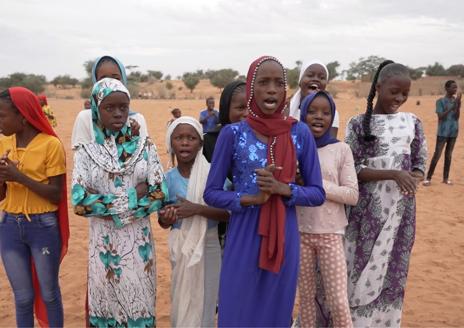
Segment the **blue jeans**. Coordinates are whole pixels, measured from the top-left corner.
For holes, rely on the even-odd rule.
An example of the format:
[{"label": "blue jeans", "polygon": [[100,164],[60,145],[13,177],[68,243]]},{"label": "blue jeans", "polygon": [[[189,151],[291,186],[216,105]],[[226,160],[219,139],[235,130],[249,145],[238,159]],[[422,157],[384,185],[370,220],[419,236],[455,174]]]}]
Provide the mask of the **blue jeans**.
[{"label": "blue jeans", "polygon": [[15,214],[5,213],[4,217],[0,224],[0,252],[7,275],[14,294],[16,310],[16,322],[18,327],[34,327],[33,311],[34,293],[32,281],[31,260],[33,259],[37,273],[42,298],[46,306],[48,319],[50,327],[63,327],[63,309],[58,276],[59,271],[61,242],[59,229],[55,212],[30,214],[31,222],[22,214]]}]

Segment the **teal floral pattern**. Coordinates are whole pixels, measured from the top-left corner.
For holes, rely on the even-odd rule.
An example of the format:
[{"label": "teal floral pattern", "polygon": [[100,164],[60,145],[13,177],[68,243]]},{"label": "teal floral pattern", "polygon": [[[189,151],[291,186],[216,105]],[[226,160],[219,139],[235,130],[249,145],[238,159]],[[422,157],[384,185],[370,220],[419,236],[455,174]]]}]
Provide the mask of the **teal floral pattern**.
[{"label": "teal floral pattern", "polygon": [[[155,326],[156,270],[155,251],[149,215],[160,208],[168,198],[164,175],[157,154],[155,145],[148,139],[139,139],[134,151],[123,163],[120,159],[119,150],[112,134],[101,145],[96,142],[79,146],[75,153],[72,187],[72,203],[76,214],[89,218],[89,241],[88,296],[90,323],[97,327],[151,327]],[[142,197],[137,199],[136,185],[146,183],[148,192]]]}]

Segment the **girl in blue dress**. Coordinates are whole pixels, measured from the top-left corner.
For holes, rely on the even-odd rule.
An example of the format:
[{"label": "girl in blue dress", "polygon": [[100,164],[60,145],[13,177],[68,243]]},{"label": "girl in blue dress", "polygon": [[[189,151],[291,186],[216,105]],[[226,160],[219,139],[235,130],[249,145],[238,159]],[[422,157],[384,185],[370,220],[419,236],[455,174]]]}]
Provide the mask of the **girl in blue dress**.
[{"label": "girl in blue dress", "polygon": [[[284,115],[286,88],[286,75],[282,64],[274,57],[265,56],[257,59],[251,64],[247,77],[247,105],[250,115],[244,121],[226,126],[222,129],[216,145],[204,195],[205,202],[211,206],[228,209],[231,213],[227,244],[225,248],[220,280],[218,326],[290,326],[296,290],[299,261],[299,237],[295,206],[320,206],[325,199],[316,147],[314,139],[306,125]],[[234,191],[224,191],[223,186],[229,170],[233,177]],[[303,187],[295,184],[297,162],[304,182]]]}]

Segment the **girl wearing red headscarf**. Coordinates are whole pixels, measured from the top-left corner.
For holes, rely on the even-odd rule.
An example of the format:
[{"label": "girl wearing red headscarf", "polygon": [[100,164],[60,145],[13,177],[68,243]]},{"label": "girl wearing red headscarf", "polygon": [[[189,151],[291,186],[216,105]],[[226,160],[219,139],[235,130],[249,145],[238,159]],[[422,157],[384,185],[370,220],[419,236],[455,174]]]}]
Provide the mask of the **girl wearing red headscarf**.
[{"label": "girl wearing red headscarf", "polygon": [[[248,72],[246,89],[249,114],[246,120],[223,128],[218,138],[204,195],[204,199],[209,205],[231,211],[220,281],[218,326],[290,326],[296,290],[299,261],[299,237],[295,206],[320,206],[325,199],[315,141],[307,126],[291,118],[284,116],[286,89],[286,74],[282,65],[275,57],[263,56],[252,63]],[[230,170],[233,177],[234,191],[223,191],[223,184]],[[303,187],[294,183],[297,165],[304,181]]]},{"label": "girl wearing red headscarf", "polygon": [[33,303],[40,326],[63,327],[63,308],[58,278],[60,262],[67,250],[69,232],[67,210],[65,153],[62,145],[45,116],[36,95],[29,90],[21,87],[14,87],[0,93],[0,129],[4,136],[0,140],[0,193],[2,217],[0,224],[0,248],[3,264],[14,293],[16,309],[16,323],[18,327],[34,327]]}]

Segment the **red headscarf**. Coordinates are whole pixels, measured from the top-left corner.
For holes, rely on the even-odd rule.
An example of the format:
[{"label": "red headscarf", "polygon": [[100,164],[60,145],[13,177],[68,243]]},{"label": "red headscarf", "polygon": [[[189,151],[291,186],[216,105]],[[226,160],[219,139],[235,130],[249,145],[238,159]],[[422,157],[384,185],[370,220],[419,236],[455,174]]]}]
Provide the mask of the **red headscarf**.
[{"label": "red headscarf", "polygon": [[[13,103],[25,119],[35,128],[43,133],[57,137],[57,136],[43,112],[38,99],[36,95],[28,89],[21,87],[13,87],[8,89]],[[61,241],[61,249],[60,260],[62,260],[67,251],[70,232],[69,230],[67,200],[66,173],[63,179],[63,181],[61,200],[58,206],[58,218]],[[35,294],[36,296],[34,301],[35,305],[35,310],[38,322],[43,327],[48,327],[48,322],[46,308],[40,294],[40,289],[34,264],[32,263],[33,282]]]},{"label": "red headscarf", "polygon": [[[276,58],[269,56],[263,56],[254,61],[251,65],[248,72],[246,88],[247,100],[247,104],[250,114],[246,119],[252,129],[265,136],[268,137],[267,158],[268,164],[275,164],[276,167],[282,167],[282,170],[276,170],[273,174],[278,181],[285,183],[289,183],[294,181],[296,172],[296,151],[291,136],[291,130],[292,124],[297,121],[292,118],[284,116],[285,100],[285,92],[280,107],[271,115],[267,115],[263,113],[256,103],[254,95],[254,85],[260,65],[264,62],[269,61],[273,61],[282,66],[283,76],[286,85],[286,75],[284,67]],[[284,257],[285,231],[286,208],[280,195],[271,195],[267,202],[261,206],[260,212],[258,232],[262,237],[260,248],[259,267],[276,273],[280,271]]]}]

